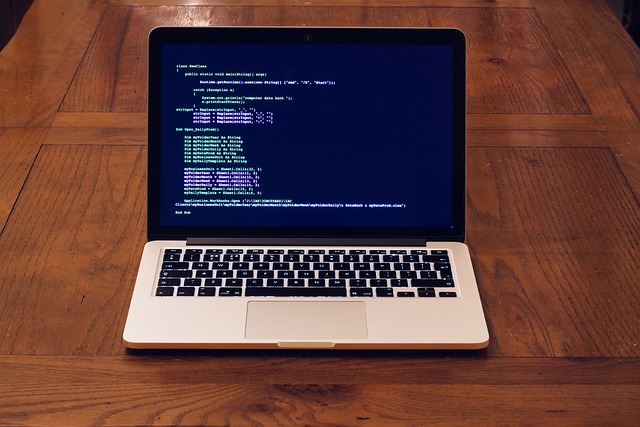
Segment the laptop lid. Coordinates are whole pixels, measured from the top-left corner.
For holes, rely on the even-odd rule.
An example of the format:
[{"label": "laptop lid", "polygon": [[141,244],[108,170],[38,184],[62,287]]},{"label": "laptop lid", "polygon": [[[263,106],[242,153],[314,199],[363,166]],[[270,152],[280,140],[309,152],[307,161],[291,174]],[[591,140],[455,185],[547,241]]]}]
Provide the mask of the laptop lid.
[{"label": "laptop lid", "polygon": [[149,159],[148,230],[149,240],[220,237],[237,238],[358,238],[373,241],[390,238],[464,241],[465,222],[465,37],[458,29],[294,28],[181,28],[154,28],[149,37],[148,151]]}]

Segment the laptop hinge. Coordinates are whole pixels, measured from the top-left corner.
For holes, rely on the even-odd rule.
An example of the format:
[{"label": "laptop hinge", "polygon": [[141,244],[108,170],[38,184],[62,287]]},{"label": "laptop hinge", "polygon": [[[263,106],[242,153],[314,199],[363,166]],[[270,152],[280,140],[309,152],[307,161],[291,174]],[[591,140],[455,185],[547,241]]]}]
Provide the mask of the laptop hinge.
[{"label": "laptop hinge", "polygon": [[378,246],[409,246],[422,247],[426,246],[426,240],[417,238],[265,238],[222,237],[218,238],[187,238],[187,245],[200,246],[273,246]]}]

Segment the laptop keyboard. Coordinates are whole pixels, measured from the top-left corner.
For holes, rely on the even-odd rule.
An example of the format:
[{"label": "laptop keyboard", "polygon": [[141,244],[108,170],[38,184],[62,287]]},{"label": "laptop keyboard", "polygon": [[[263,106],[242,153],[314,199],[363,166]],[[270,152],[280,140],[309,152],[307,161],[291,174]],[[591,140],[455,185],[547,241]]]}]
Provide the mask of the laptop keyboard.
[{"label": "laptop keyboard", "polygon": [[458,293],[454,282],[448,250],[408,249],[389,250],[369,249],[249,249],[189,248],[185,249],[165,249],[155,295],[163,297],[177,296],[206,297],[420,297],[428,298],[457,297]]}]

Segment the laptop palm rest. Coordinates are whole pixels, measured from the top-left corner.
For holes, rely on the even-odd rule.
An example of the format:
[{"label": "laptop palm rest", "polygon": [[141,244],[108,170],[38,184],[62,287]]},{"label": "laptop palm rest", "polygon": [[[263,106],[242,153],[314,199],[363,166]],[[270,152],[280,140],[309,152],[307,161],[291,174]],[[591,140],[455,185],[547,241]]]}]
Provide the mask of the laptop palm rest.
[{"label": "laptop palm rest", "polygon": [[325,301],[248,301],[245,337],[249,339],[263,339],[276,341],[280,347],[299,347],[308,344],[323,347],[332,347],[335,340],[367,339],[367,329],[365,303],[361,301]]}]

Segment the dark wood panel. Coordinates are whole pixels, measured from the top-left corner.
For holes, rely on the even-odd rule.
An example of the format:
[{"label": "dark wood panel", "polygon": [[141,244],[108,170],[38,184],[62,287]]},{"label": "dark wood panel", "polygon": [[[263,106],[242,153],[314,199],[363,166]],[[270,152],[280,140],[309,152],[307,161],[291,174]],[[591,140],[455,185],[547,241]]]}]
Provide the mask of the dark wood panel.
[{"label": "dark wood panel", "polygon": [[54,145],[43,147],[0,239],[3,260],[0,264],[0,276],[4,285],[0,287],[0,349],[1,353],[40,354],[112,354],[122,350],[121,331],[145,236],[145,147],[68,146]]},{"label": "dark wood panel", "polygon": [[534,9],[502,8],[498,9],[480,8],[435,8],[429,11],[432,25],[447,27],[451,26],[460,28],[466,33],[468,41],[468,109],[469,113],[570,114],[591,114],[557,50]]},{"label": "dark wood panel", "polygon": [[60,425],[96,424],[113,425],[251,425],[386,425],[463,424],[516,425],[527,424],[560,425],[603,424],[632,425],[640,414],[640,382],[638,360],[593,360],[424,358],[421,353],[392,353],[379,358],[350,353],[335,356],[324,353],[310,357],[308,353],[217,353],[207,357],[120,357],[98,358],[64,357],[3,357],[0,361],[0,373],[5,381],[0,387],[0,394],[7,396],[0,408],[0,419],[10,424]]},{"label": "dark wood panel", "polygon": [[639,356],[638,338],[640,334],[640,324],[628,320],[640,318],[636,301],[640,300],[640,266],[636,261],[640,256],[640,208],[608,149],[469,149],[469,166],[468,243],[471,247],[492,338],[490,355],[600,356]]},{"label": "dark wood panel", "polygon": [[533,9],[463,8],[405,8],[308,7],[302,8],[156,7],[109,7],[63,105],[62,111],[144,111],[146,70],[144,44],[148,31],[156,25],[314,25],[395,26],[401,24],[407,26],[423,26],[427,25],[459,27],[467,33],[469,40],[469,112],[474,113],[561,114],[590,114],[568,72]]},{"label": "dark wood panel", "polygon": [[42,139],[46,131],[45,129],[26,129],[14,128],[12,129],[0,129],[0,145],[2,154],[0,157],[0,229],[1,231],[12,210],[15,202],[19,194],[37,153]]}]

